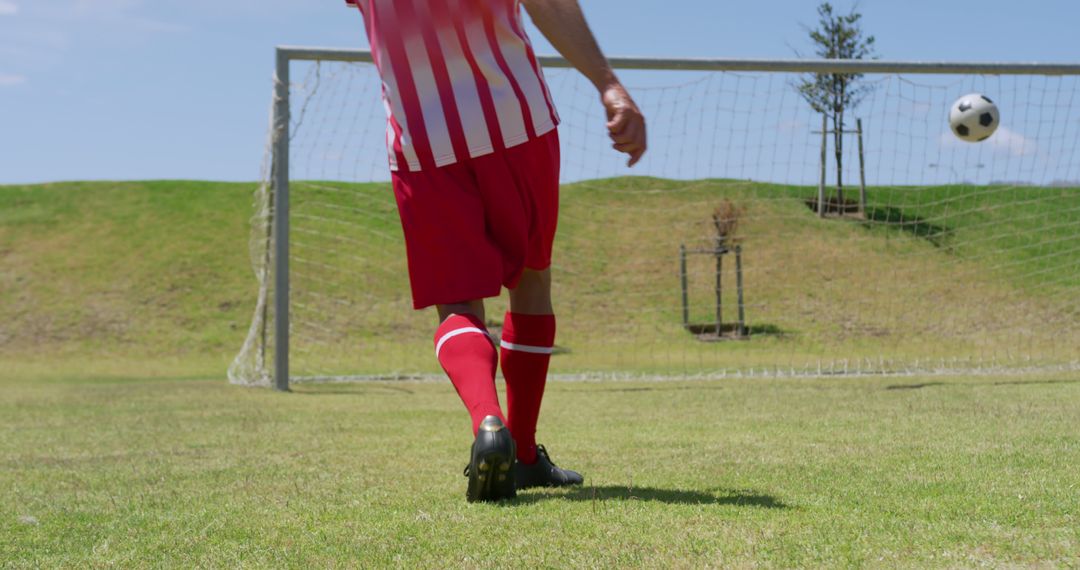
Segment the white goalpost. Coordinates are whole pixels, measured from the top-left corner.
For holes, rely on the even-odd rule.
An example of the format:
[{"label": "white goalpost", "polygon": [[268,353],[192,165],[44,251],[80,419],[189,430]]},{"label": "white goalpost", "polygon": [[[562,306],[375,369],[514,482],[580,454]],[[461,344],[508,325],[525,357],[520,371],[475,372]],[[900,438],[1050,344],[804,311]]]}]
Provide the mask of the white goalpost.
[{"label": "white goalpost", "polygon": [[[1080,369],[1080,64],[925,63],[858,60],[756,60],[611,58],[649,120],[650,149],[640,166],[628,170],[606,140],[603,113],[592,87],[558,56],[540,58],[562,120],[562,201],[553,267],[554,291],[560,327],[552,374],[574,378],[768,375],[992,373]],[[229,371],[230,382],[288,389],[290,382],[429,377],[439,372],[431,353],[432,313],[412,311],[403,244],[383,146],[385,127],[378,75],[367,51],[282,46],[277,52],[272,124],[262,182],[256,192],[250,249],[257,281],[255,313],[245,342]],[[847,113],[842,152],[837,154],[829,124],[800,96],[796,84],[813,74],[859,74],[869,94]],[[947,117],[951,103],[968,92],[988,95],[1001,109],[1000,128],[981,144],[964,143],[950,132]],[[505,299],[490,302],[488,328],[498,331]]]}]

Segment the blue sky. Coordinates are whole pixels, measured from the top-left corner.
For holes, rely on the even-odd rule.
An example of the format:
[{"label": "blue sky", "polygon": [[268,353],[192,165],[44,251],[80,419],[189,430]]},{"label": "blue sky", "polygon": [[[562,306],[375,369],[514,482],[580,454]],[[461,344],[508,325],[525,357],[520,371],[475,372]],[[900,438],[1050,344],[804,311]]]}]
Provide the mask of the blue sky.
[{"label": "blue sky", "polygon": [[[274,44],[297,44],[366,47],[358,15],[335,0],[0,0],[0,183],[85,179],[191,178],[248,181],[257,177],[265,133]],[[879,50],[886,59],[1080,62],[1075,26],[1080,19],[1080,2],[1068,0],[958,2],[950,0],[863,0],[860,4],[868,29],[878,37]],[[714,57],[791,57],[795,48],[809,51],[802,25],[814,23],[816,1],[802,0],[629,2],[625,0],[585,0],[585,10],[603,47],[609,54]],[[538,52],[551,53],[551,48],[537,36]],[[844,10],[851,4],[834,2]]]}]

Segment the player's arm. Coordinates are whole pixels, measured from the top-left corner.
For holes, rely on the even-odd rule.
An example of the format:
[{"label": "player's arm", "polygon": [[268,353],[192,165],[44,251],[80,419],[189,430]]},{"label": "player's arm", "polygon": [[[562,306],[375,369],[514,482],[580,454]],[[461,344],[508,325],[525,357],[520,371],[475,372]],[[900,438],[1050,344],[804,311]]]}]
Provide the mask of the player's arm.
[{"label": "player's arm", "polygon": [[638,162],[647,149],[647,141],[645,120],[640,110],[619,80],[598,45],[587,23],[577,0],[521,0],[536,26],[563,56],[595,85],[607,112],[609,133],[614,143],[612,147],[631,156],[627,165],[632,166]]}]

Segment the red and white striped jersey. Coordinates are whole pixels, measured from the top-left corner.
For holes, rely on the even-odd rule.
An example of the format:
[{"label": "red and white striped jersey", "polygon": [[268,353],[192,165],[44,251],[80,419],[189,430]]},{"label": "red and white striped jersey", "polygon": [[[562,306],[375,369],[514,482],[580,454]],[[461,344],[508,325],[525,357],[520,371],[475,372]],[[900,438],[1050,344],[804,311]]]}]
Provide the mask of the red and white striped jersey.
[{"label": "red and white striped jersey", "polygon": [[386,135],[391,170],[415,171],[443,166],[524,143],[554,129],[560,120],[522,22],[520,0],[346,0],[347,4],[361,10],[374,59],[382,79],[383,102],[389,119]]}]

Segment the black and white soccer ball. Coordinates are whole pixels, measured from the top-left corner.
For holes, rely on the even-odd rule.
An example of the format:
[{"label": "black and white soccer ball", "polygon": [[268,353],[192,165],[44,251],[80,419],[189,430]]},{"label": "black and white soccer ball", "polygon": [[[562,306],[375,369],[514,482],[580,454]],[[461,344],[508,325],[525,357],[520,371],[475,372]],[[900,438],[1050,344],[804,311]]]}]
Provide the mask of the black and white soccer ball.
[{"label": "black and white soccer ball", "polygon": [[984,95],[975,93],[966,95],[960,98],[952,105],[949,115],[950,126],[953,133],[962,140],[973,143],[983,141],[991,137],[997,129],[1000,123],[1000,116],[999,109],[993,101]]}]

